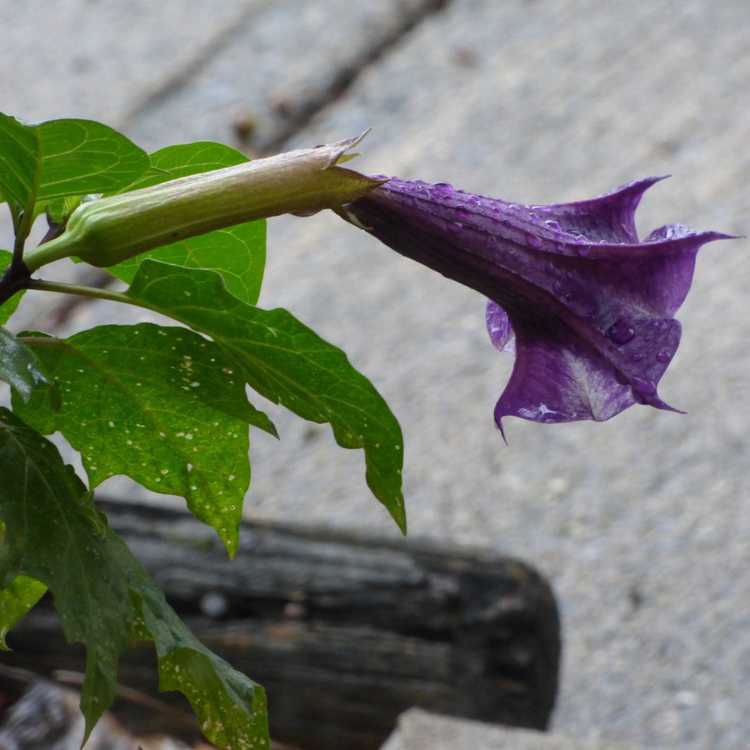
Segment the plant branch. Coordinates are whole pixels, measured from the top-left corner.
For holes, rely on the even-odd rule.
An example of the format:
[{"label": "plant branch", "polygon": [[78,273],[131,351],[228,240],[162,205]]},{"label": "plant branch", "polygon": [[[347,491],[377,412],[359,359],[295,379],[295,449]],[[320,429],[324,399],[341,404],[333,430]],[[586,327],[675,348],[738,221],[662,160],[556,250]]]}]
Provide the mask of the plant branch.
[{"label": "plant branch", "polygon": [[2,305],[16,293],[26,288],[29,282],[30,276],[30,271],[21,259],[16,260],[15,247],[13,260],[0,280],[0,305]]},{"label": "plant branch", "polygon": [[25,243],[25,239],[23,235],[17,233],[14,243],[13,256],[11,266],[17,266],[22,263],[23,254]]},{"label": "plant branch", "polygon": [[35,279],[30,279],[25,286],[28,290],[61,293],[86,297],[93,299],[101,299],[136,306],[154,311],[159,312],[155,307],[130,297],[123,293],[83,285],[46,281]]}]

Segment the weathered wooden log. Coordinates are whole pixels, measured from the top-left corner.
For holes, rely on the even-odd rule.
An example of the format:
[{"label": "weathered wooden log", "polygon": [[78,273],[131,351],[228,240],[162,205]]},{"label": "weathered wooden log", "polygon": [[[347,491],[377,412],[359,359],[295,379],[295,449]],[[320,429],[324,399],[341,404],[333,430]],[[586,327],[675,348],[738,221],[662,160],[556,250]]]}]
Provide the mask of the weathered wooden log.
[{"label": "weathered wooden log", "polygon": [[[243,524],[240,552],[230,562],[212,531],[185,513],[162,508],[116,502],[100,502],[112,524],[166,592],[168,599],[200,639],[267,688],[273,736],[309,750],[339,747],[351,750],[378,748],[393,728],[398,714],[412,705],[447,714],[542,730],[547,727],[557,691],[560,648],[559,618],[553,594],[540,574],[516,559],[413,542],[372,540],[363,535],[256,522]],[[48,675],[55,669],[81,669],[81,652],[64,644],[53,614],[41,605],[8,638],[16,652],[1,659]],[[151,649],[139,648],[122,660],[120,683],[146,693],[155,692],[156,680]],[[159,715],[160,731],[185,736],[184,718],[174,721]]]}]

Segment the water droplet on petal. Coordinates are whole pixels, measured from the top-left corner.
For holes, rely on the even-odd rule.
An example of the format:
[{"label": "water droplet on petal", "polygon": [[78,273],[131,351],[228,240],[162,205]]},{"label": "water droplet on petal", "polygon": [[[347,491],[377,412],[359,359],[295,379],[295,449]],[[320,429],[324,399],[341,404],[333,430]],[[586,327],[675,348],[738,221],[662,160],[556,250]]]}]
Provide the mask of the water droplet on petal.
[{"label": "water droplet on petal", "polygon": [[542,246],[542,241],[537,235],[529,233],[526,237],[527,242],[530,247],[536,249],[540,249]]},{"label": "water droplet on petal", "polygon": [[635,331],[626,319],[620,318],[607,330],[606,334],[615,345],[621,346],[627,343],[633,339],[635,335]]},{"label": "water droplet on petal", "polygon": [[671,352],[667,350],[661,350],[657,353],[656,358],[660,363],[667,363],[671,360],[672,356]]},{"label": "water droplet on petal", "polygon": [[546,221],[545,219],[544,224],[546,227],[555,231],[559,231],[561,228],[559,222],[555,220],[551,219]]}]

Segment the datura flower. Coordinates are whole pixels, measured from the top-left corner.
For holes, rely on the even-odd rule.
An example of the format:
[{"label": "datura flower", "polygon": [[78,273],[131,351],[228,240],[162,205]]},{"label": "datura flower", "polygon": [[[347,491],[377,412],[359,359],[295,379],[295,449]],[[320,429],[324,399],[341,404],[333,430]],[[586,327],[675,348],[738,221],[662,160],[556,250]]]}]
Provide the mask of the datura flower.
[{"label": "datura flower", "polygon": [[662,178],[650,178],[628,184],[602,197],[571,203],[544,205],[521,205],[457,190],[447,184],[382,178],[384,183],[344,208],[342,215],[400,253],[488,296],[486,319],[491,340],[498,349],[516,351],[511,377],[495,408],[495,419],[502,432],[502,418],[509,415],[544,423],[608,419],[636,403],[672,410],[658,395],[657,386],[679,346],[682,326],[673,317],[685,298],[691,284],[697,251],[705,243],[730,236],[716,232],[693,232],[681,225],[667,225],[639,240],[634,222],[635,211],[645,190]]}]

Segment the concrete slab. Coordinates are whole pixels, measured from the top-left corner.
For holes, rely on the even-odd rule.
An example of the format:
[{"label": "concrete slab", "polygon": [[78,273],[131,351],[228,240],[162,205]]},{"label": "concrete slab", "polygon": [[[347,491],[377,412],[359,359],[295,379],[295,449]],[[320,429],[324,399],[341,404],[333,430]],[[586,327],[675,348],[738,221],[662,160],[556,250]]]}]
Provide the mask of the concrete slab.
[{"label": "concrete slab", "polygon": [[[581,741],[556,734],[551,734],[493,726],[473,721],[455,719],[430,713],[417,709],[413,709],[400,716],[397,728],[381,750],[627,750],[624,745],[610,743],[604,740],[587,740]],[[659,750],[653,747],[649,750]]]},{"label": "concrete slab", "polygon": [[26,0],[22,3],[0,3],[0,27],[3,31],[3,42],[0,46],[0,100],[4,112],[32,121],[66,117],[91,117],[115,126],[144,99],[195,69],[255,14],[270,4],[269,0],[223,0],[219,3],[199,0],[163,0],[157,4],[143,0],[62,0],[52,3],[41,0]]},{"label": "concrete slab", "polygon": [[[223,142],[237,142],[237,127],[250,127],[246,145],[254,152],[265,151],[273,145],[283,143],[287,134],[299,130],[313,112],[341,94],[362,67],[370,65],[409,29],[444,4],[443,0],[388,0],[384,2],[354,3],[346,0],[271,3],[233,36],[217,55],[180,86],[133,112],[123,124],[138,142],[151,149],[181,140],[217,139]],[[171,129],[164,129],[165,119],[174,125]]]}]

